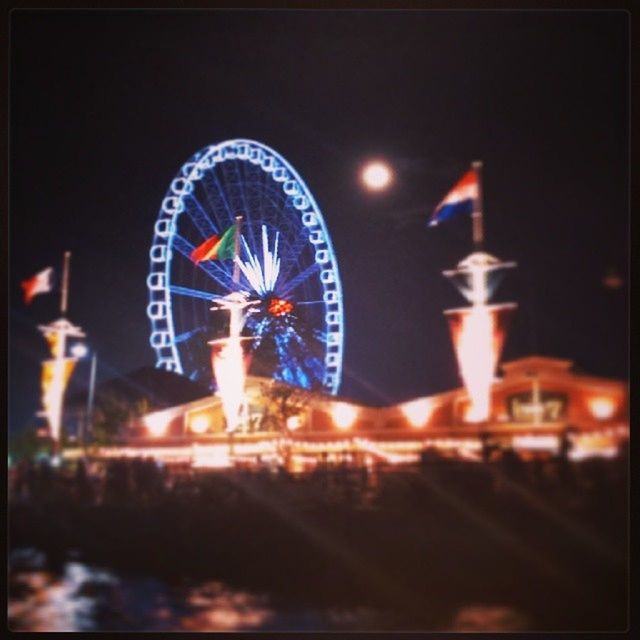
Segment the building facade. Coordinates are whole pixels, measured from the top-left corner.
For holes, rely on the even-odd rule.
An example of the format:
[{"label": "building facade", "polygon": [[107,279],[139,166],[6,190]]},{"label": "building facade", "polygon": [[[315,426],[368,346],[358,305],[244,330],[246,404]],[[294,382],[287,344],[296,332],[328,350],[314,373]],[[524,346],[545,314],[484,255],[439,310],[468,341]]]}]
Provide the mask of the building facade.
[{"label": "building facade", "polygon": [[578,374],[572,370],[572,361],[532,355],[501,365],[502,376],[493,383],[491,395],[491,415],[487,422],[475,423],[468,420],[470,402],[464,387],[386,407],[368,407],[343,399],[304,392],[277,399],[269,392],[271,380],[252,377],[247,379],[245,416],[242,427],[232,434],[227,434],[220,397],[211,396],[143,416],[127,431],[119,445],[95,452],[101,456],[152,456],[168,462],[187,462],[196,467],[227,466],[238,463],[285,461],[298,468],[312,467],[320,461],[329,463],[348,462],[356,464],[378,461],[399,463],[416,461],[425,450],[432,449],[444,454],[481,460],[488,442],[497,448],[513,448],[525,455],[557,455],[569,440],[569,457],[614,456],[629,434],[628,386],[626,382]]}]

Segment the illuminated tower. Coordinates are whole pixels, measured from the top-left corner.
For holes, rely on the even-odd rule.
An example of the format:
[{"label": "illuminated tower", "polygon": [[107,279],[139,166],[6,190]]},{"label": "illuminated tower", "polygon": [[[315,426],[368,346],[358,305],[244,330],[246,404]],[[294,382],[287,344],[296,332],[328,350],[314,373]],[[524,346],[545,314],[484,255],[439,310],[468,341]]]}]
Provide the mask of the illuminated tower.
[{"label": "illuminated tower", "polygon": [[219,393],[221,397],[227,432],[232,433],[241,425],[246,373],[248,366],[248,357],[243,350],[243,343],[253,338],[240,336],[246,315],[245,308],[259,301],[248,301],[245,294],[238,292],[232,292],[223,298],[217,301],[212,310],[228,310],[230,315],[229,332],[228,337],[208,342],[212,347],[212,367]]},{"label": "illuminated tower", "polygon": [[470,399],[470,408],[464,419],[470,422],[486,422],[490,416],[490,392],[496,369],[505,342],[507,321],[517,305],[513,303],[492,305],[488,304],[504,274],[505,270],[516,266],[515,262],[503,262],[482,250],[483,239],[483,224],[481,178],[481,162],[473,162],[473,170],[476,175],[477,189],[472,211],[474,252],[458,263],[456,269],[443,271],[471,305],[468,307],[444,310],[448,320],[460,374]]},{"label": "illuminated tower", "polygon": [[64,395],[70,377],[78,360],[82,355],[78,349],[81,345],[77,344],[70,349],[69,339],[84,338],[85,334],[80,327],[74,325],[66,317],[68,294],[68,288],[70,252],[65,252],[64,257],[63,278],[61,292],[61,318],[46,325],[37,326],[46,339],[51,351],[51,358],[42,361],[42,370],[41,385],[43,410],[38,414],[46,417],[49,427],[49,432],[53,442],[55,452],[59,449],[62,421]]},{"label": "illuminated tower", "polygon": [[246,307],[258,303],[258,301],[250,301],[245,293],[238,291],[239,275],[240,264],[238,254],[239,246],[240,228],[242,217],[237,216],[235,226],[235,240],[233,282],[235,290],[231,292],[223,298],[215,301],[212,310],[227,310],[229,314],[229,333],[228,337],[208,342],[212,347],[211,358],[213,372],[221,399],[226,422],[226,432],[233,433],[242,423],[242,411],[244,403],[244,395],[246,372],[248,365],[248,357],[244,354],[243,343],[253,338],[240,336],[247,315],[252,310],[244,311]]}]

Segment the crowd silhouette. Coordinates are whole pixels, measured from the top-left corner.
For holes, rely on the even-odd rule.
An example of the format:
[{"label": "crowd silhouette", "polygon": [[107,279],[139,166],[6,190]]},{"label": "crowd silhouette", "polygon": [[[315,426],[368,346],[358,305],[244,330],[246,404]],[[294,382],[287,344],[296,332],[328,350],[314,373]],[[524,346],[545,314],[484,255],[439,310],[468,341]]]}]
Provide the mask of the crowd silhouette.
[{"label": "crowd silhouette", "polygon": [[266,590],[290,601],[307,604],[365,603],[401,612],[409,628],[433,628],[460,603],[495,602],[527,611],[537,629],[623,629],[626,625],[628,530],[628,449],[623,446],[616,458],[570,461],[567,446],[556,456],[525,461],[513,450],[485,452],[483,463],[445,458],[435,450],[424,451],[419,464],[406,466],[328,464],[325,458],[313,472],[298,474],[267,466],[211,472],[176,466],[170,468],[151,459],[116,459],[104,463],[79,461],[74,468],[52,468],[46,463],[18,465],[10,477],[10,545],[39,547],[54,557],[63,557],[71,548],[80,550],[86,558],[103,564],[179,580],[187,576],[214,577],[242,587]]}]

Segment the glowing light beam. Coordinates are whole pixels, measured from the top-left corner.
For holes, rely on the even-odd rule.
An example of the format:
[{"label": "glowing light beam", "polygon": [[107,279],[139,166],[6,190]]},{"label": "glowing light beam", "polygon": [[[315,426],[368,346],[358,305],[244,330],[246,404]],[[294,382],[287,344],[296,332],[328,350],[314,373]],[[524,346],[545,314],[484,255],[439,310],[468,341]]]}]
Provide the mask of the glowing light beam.
[{"label": "glowing light beam", "polygon": [[224,339],[211,341],[212,349],[212,366],[221,399],[227,425],[226,432],[235,432],[242,422],[241,414],[244,403],[244,392],[246,373],[248,363],[245,357],[242,342],[248,340],[240,335],[246,316],[243,310],[247,306],[258,303],[258,301],[250,301],[241,292],[233,292],[224,298],[216,302],[218,306],[211,309],[227,309],[230,314],[230,322],[229,337]]}]

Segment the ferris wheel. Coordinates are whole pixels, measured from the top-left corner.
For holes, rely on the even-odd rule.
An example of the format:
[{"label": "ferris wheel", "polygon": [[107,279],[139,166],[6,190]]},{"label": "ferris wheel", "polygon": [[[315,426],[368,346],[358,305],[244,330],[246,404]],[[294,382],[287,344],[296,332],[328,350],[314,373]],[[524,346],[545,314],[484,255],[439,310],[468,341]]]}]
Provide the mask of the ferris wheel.
[{"label": "ferris wheel", "polygon": [[[252,303],[252,312],[247,315],[242,334],[253,339],[246,341],[251,357],[251,372],[301,387],[336,394],[341,380],[344,331],[342,289],[333,246],[320,209],[300,176],[282,156],[262,143],[237,138],[206,147],[188,160],[172,181],[161,206],[155,226],[147,282],[150,297],[146,312],[151,322],[150,343],[156,353],[156,366],[185,375],[193,380],[212,385],[211,358],[208,341],[222,337],[229,328],[225,315],[211,310],[213,301],[220,300],[239,287]],[[238,285],[234,284],[234,260],[209,260],[195,263],[191,257],[193,250],[213,235],[220,235],[233,224],[237,216],[242,216],[238,255],[240,275]]]}]

